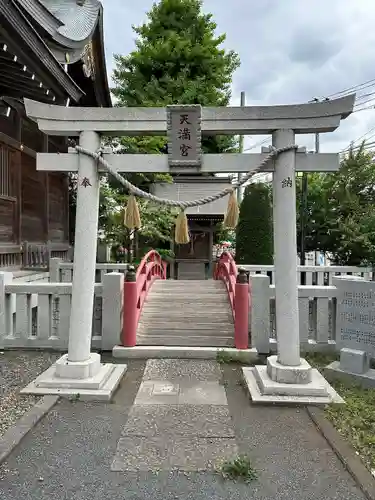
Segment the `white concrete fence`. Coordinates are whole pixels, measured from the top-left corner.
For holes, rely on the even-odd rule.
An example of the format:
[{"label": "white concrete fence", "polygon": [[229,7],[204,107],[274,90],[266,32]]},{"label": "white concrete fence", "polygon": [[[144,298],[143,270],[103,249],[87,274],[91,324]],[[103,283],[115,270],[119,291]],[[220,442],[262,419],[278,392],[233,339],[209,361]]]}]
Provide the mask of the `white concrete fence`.
[{"label": "white concrete fence", "polygon": [[[371,280],[373,275],[373,268],[366,267],[344,266],[298,266],[298,282],[302,285],[302,277],[305,276],[305,285],[317,285],[321,286],[328,285],[332,285],[332,281],[334,277],[347,274],[349,275],[360,276],[367,280]],[[68,283],[72,282],[73,272],[73,263],[64,261],[59,258],[51,258],[49,264],[50,282],[64,282]],[[125,272],[128,265],[127,263],[97,263],[96,267],[98,278],[98,282],[102,282],[104,274],[110,272]],[[274,284],[274,265],[268,265],[261,266],[257,265],[239,265],[250,272],[250,276],[257,274],[264,274],[269,276],[272,284]]]},{"label": "white concrete fence", "polygon": [[[73,262],[65,262],[58,258],[51,258],[49,262],[49,281],[52,283],[71,283],[73,279]],[[96,266],[97,280],[95,280],[99,283],[103,283],[104,274],[112,272],[124,273],[129,265],[125,263],[97,263]]]},{"label": "white concrete fence", "polygon": [[[333,278],[338,276],[345,275],[361,276],[366,280],[371,280],[373,275],[373,270],[369,267],[339,266],[297,266],[298,274],[298,282],[300,285],[304,282],[302,280],[303,274],[305,277],[304,285],[331,286]],[[258,274],[269,275],[271,284],[275,284],[274,271],[274,265],[265,265],[261,266],[257,265],[239,265],[250,272],[250,276]]]},{"label": "white concrete fence", "polygon": [[[15,278],[11,272],[0,273],[0,349],[13,348],[52,349],[66,351],[68,346],[69,323],[70,319],[72,286],[71,281],[73,264],[51,258],[50,282],[23,282]],[[336,287],[331,285],[299,285],[299,315],[301,350],[319,350],[323,351],[336,349]],[[92,333],[92,349],[110,350],[119,342],[122,325],[123,293],[124,272],[128,264],[97,264],[97,270],[100,275],[100,282],[96,283]],[[273,266],[244,266],[251,273],[251,293],[252,297],[251,318],[252,345],[264,354],[276,350],[277,325],[275,323],[275,288],[270,283],[270,277],[256,273],[263,272],[273,273]],[[316,273],[318,277],[327,272],[330,284],[334,276],[349,273],[369,278],[371,270],[362,268],[305,266],[307,273]]]},{"label": "white concrete fence", "polygon": [[[298,290],[299,324],[301,351],[309,351],[313,350],[324,351],[336,349],[336,302],[337,290],[335,286],[325,286],[299,285]],[[270,279],[267,275],[251,275],[251,295],[252,299],[251,314],[252,345],[257,348],[260,353],[276,352],[277,327],[275,317],[275,286],[270,284]]]},{"label": "white concrete fence", "polygon": [[[27,283],[14,281],[12,273],[0,273],[0,349],[15,348],[67,350],[69,337],[69,327],[71,307],[72,283],[39,283],[33,282]],[[92,349],[110,350],[119,343],[122,324],[123,293],[124,273],[108,273],[103,275],[102,282],[95,285],[95,298],[92,329]]]}]

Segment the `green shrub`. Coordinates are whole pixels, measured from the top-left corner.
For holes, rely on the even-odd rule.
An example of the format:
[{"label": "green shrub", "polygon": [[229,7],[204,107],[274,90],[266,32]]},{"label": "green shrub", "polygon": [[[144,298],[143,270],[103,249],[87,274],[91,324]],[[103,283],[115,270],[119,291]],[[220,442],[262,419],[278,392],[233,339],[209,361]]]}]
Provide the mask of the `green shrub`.
[{"label": "green shrub", "polygon": [[273,247],[272,224],[272,210],[269,187],[266,184],[258,183],[247,185],[244,193],[244,197],[240,207],[239,223],[237,227],[236,242],[236,262],[240,264],[253,264],[264,265],[273,264]]}]

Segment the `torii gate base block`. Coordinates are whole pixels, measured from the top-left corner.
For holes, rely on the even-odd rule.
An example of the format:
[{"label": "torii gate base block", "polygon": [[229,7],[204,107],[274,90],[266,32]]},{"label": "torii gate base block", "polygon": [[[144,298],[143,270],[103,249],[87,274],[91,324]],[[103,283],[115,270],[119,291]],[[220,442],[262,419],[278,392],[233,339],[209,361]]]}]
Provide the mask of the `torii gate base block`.
[{"label": "torii gate base block", "polygon": [[127,365],[123,364],[101,363],[101,359],[99,353],[91,353],[89,359],[83,363],[82,361],[75,363],[68,360],[68,354],[64,355],[60,358],[50,367],[21,391],[22,394],[47,395],[56,395],[68,398],[76,398],[82,400],[110,401],[120,382],[127,370]]}]

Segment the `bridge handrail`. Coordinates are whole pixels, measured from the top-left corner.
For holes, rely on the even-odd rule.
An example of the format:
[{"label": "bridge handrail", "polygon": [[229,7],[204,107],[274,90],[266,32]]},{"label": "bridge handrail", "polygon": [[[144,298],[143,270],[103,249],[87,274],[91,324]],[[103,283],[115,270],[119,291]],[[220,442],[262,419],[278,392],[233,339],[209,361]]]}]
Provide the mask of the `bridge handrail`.
[{"label": "bridge handrail", "polygon": [[235,309],[234,304],[235,290],[235,286],[237,279],[238,270],[234,258],[230,252],[223,252],[220,257],[218,261],[216,266],[214,279],[223,281],[226,287],[233,315],[233,319],[235,320]]},{"label": "bridge handrail", "polygon": [[124,288],[124,305],[122,342],[124,346],[131,347],[136,346],[136,336],[138,324],[142,309],[150,289],[156,279],[166,279],[166,268],[167,264],[156,250],[151,250],[142,259],[135,273],[129,270],[125,279]]},{"label": "bridge handrail", "polygon": [[145,300],[152,285],[156,279],[166,279],[166,264],[158,252],[154,250],[150,250],[143,258],[137,269],[136,275],[137,289],[137,324]]},{"label": "bridge handrail", "polygon": [[239,272],[235,261],[232,255],[228,252],[223,252],[217,263],[214,275],[214,279],[223,281],[226,287],[234,321],[234,337],[236,349],[248,349],[249,329],[250,288],[247,279],[247,275],[243,272]]}]

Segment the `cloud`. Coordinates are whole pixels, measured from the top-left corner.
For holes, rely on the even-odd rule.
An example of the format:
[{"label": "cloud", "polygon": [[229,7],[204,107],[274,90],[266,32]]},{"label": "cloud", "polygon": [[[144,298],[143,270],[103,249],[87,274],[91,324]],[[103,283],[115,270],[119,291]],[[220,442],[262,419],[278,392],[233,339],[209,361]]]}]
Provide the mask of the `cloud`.
[{"label": "cloud", "polygon": [[[375,44],[375,5],[372,0],[362,0],[358,2],[344,2],[340,0],[234,0],[230,3],[217,0],[204,0],[204,10],[212,13],[219,33],[227,33],[225,47],[240,53],[241,67],[237,70],[233,80],[232,105],[239,105],[240,91],[246,91],[247,105],[267,105],[306,102],[315,97],[322,98],[375,78],[375,69],[373,51]],[[105,16],[105,34],[107,62],[109,77],[113,70],[113,53],[128,54],[134,47],[135,36],[131,28],[132,24],[138,25],[146,19],[146,13],[152,6],[153,0],[139,0],[135,3],[122,0],[103,0]],[[342,123],[338,130],[321,136],[321,150],[325,152],[340,151],[375,125],[375,108],[354,113]],[[358,92],[358,96],[365,95],[358,102],[358,108],[375,105],[375,84]],[[298,136],[295,141],[311,150],[314,145],[314,137]],[[246,147],[259,141],[263,137],[252,137],[245,140]]]},{"label": "cloud", "polygon": [[319,30],[313,29],[310,27],[301,27],[295,31],[290,41],[289,53],[288,54],[289,58],[292,63],[300,63],[304,64],[309,68],[315,70],[321,67],[330,60],[338,53],[340,52],[342,45],[340,38],[330,33],[328,37],[323,38]]}]

